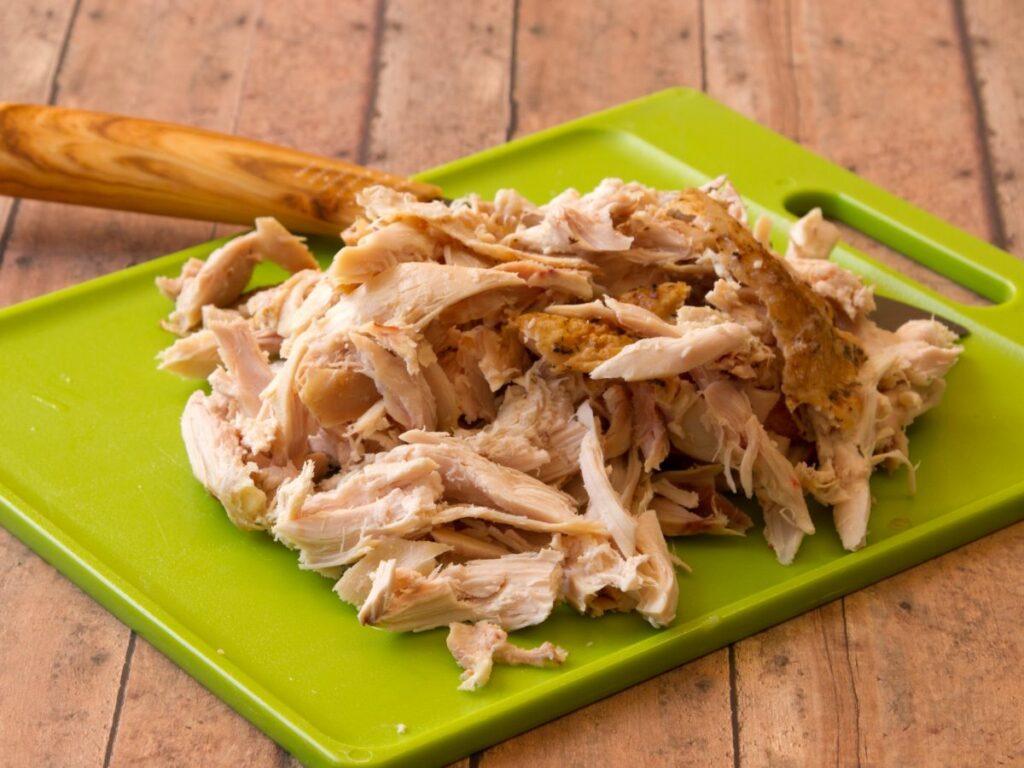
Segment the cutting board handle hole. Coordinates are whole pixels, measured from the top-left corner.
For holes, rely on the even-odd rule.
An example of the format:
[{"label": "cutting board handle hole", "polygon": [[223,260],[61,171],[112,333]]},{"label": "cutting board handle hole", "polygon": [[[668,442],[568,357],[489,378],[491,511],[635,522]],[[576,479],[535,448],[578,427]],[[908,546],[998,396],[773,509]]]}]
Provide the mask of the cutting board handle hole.
[{"label": "cutting board handle hole", "polygon": [[830,192],[809,190],[793,192],[784,201],[785,208],[794,216],[802,216],[815,207],[821,208],[823,215],[840,229],[842,242],[913,279],[934,291],[958,303],[977,306],[985,306],[1007,302],[1013,295],[1013,287],[1000,277],[986,271],[969,261],[969,254],[959,254],[926,236],[850,197]]}]

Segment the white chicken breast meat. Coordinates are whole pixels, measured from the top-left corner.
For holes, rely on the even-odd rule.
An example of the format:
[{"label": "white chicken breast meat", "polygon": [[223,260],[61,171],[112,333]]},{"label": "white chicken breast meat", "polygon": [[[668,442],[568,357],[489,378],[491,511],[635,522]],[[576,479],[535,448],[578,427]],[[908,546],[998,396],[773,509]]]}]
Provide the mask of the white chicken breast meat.
[{"label": "white chicken breast meat", "polygon": [[[561,603],[580,613],[631,612],[657,628],[672,624],[689,590],[677,578],[672,536],[741,536],[757,524],[743,508],[760,507],[762,532],[780,564],[793,563],[803,538],[817,532],[807,497],[832,509],[835,534],[848,551],[870,543],[871,476],[876,468],[905,469],[915,488],[907,428],[941,399],[947,373],[963,351],[953,333],[936,321],[913,321],[890,333],[873,323],[873,289],[829,259],[840,233],[816,208],[792,225],[784,257],[770,250],[770,219],[752,224],[737,190],[722,176],[701,187],[669,192],[608,178],[586,194],[571,189],[538,206],[511,189],[483,198],[425,202],[381,186],[358,193],[362,214],[342,235],[345,245],[323,271],[305,244],[270,217],[157,285],[175,305],[162,325],[178,337],[159,356],[159,368],[189,378],[208,379],[210,392],[196,391],[186,402],[180,428],[193,474],[239,528],[264,531],[296,552],[299,566],[325,575],[362,624],[396,632],[448,628],[448,647],[462,672],[460,690],[486,685],[495,664],[561,665],[568,652],[547,641],[530,650],[510,642],[507,633],[544,622]],[[254,270],[265,259],[292,273],[279,285],[249,289]]]}]

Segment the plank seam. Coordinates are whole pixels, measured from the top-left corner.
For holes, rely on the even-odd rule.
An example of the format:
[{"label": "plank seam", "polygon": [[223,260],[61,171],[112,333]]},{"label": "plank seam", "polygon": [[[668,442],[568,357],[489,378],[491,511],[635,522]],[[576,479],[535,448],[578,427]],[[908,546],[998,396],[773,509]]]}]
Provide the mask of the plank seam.
[{"label": "plank seam", "polygon": [[506,132],[506,141],[510,141],[516,132],[518,125],[518,102],[516,94],[517,83],[518,39],[518,31],[520,16],[520,0],[513,0],[512,9],[511,39],[510,50],[510,69],[508,97],[509,115],[509,120]]},{"label": "plank seam", "polygon": [[708,89],[706,55],[706,29],[704,0],[698,0],[697,11],[698,9],[698,35],[700,59],[700,75],[701,91],[707,93]]},{"label": "plank seam", "polygon": [[131,631],[126,649],[125,656],[121,672],[120,680],[103,762],[103,768],[109,768],[112,758],[119,727],[120,719],[123,708],[127,685],[130,673],[137,635],[134,631]]},{"label": "plank seam", "polygon": [[794,114],[793,127],[793,140],[799,141],[802,133],[802,126],[800,104],[800,91],[797,84],[796,71],[796,61],[794,52],[793,31],[792,9],[790,0],[785,0],[784,7],[784,17],[786,40],[786,59],[791,90],[793,95],[793,110]]},{"label": "plank seam", "polygon": [[963,0],[952,0],[954,23],[964,66],[970,100],[975,119],[975,131],[978,151],[982,169],[981,190],[991,234],[991,242],[1005,251],[1008,244],[1002,211],[999,205],[992,159],[988,138],[990,134],[988,120],[980,90],[980,84],[974,61],[973,47],[967,24]]},{"label": "plank seam", "polygon": [[381,62],[381,56],[387,13],[387,0],[377,0],[374,12],[374,27],[370,53],[370,79],[366,104],[360,129],[360,134],[356,157],[357,163],[364,166],[368,164],[371,136],[372,123],[378,100]]},{"label": "plank seam", "polygon": [[47,104],[51,106],[55,105],[60,92],[60,78],[65,62],[70,43],[71,36],[76,23],[81,4],[81,0],[75,0],[58,54],[50,89]]},{"label": "plank seam", "polygon": [[258,29],[262,21],[264,6],[263,0],[256,0],[255,11],[246,47],[244,62],[233,116],[231,132],[236,135],[240,120],[241,108],[252,63],[254,47]]},{"label": "plank seam", "polygon": [[10,208],[8,214],[0,239],[0,266],[3,265],[7,245],[11,237],[13,230],[14,222],[17,215],[21,200],[20,198],[14,198]]},{"label": "plank seam", "polygon": [[735,654],[735,643],[728,645],[728,654],[729,696],[733,754],[733,768],[740,768],[741,763],[740,744],[740,727],[738,705],[738,678]]},{"label": "plank seam", "polygon": [[[59,78],[64,65],[72,33],[75,25],[82,0],[76,0],[73,4],[60,46],[50,85],[48,97],[46,103],[51,106],[55,105],[59,92]],[[14,225],[20,206],[21,198],[15,198],[12,203],[0,237],[0,266],[3,265],[6,249],[13,232]]]},{"label": "plank seam", "polygon": [[468,768],[479,768],[482,759],[483,753],[482,751],[472,753],[469,757],[468,764]]},{"label": "plank seam", "polygon": [[850,689],[853,697],[854,711],[854,731],[857,742],[857,766],[861,766],[861,714],[859,698],[854,671],[854,665],[850,647],[850,641],[845,598],[840,598],[840,604],[843,628],[844,648],[846,661],[850,677]]}]

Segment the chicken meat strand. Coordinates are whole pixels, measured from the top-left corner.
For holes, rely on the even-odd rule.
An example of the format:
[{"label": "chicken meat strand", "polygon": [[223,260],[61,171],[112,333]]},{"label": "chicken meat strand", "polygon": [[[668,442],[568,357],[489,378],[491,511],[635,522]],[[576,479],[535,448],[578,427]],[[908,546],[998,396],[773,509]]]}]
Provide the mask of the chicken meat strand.
[{"label": "chicken meat strand", "polygon": [[[193,393],[182,416],[182,434],[193,473],[239,528],[263,530],[297,553],[299,566],[326,575],[363,624],[399,632],[449,627],[448,646],[462,670],[462,690],[485,685],[495,664],[560,665],[569,654],[550,642],[529,650],[507,642],[507,632],[543,622],[560,603],[594,617],[608,611],[634,612],[657,628],[673,623],[681,600],[676,558],[666,536],[742,535],[756,523],[729,496],[745,496],[761,508],[764,536],[781,564],[794,561],[803,538],[816,532],[807,496],[832,509],[838,538],[852,551],[869,541],[870,477],[875,467],[906,467],[914,484],[906,427],[941,399],[945,375],[962,351],[954,335],[937,321],[913,321],[891,333],[874,325],[872,288],[828,259],[839,233],[816,209],[793,225],[785,257],[769,250],[770,221],[762,218],[750,229],[741,197],[723,176],[698,189],[664,191],[608,178],[585,195],[570,189],[540,207],[509,189],[494,197],[425,202],[381,186],[358,193],[364,215],[343,233],[345,245],[323,271],[305,244],[271,218],[157,284],[175,306],[163,325],[179,337],[159,357],[161,369],[209,381],[210,391]],[[268,259],[293,274],[281,284],[244,293],[258,263]]]}]

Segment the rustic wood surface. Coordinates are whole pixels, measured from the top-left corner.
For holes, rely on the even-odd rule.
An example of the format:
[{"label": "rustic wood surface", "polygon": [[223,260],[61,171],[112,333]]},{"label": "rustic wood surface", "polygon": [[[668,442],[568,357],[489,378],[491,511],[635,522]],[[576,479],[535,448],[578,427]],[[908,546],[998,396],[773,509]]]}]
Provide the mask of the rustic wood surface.
[{"label": "rustic wood surface", "polygon": [[[405,174],[666,86],[692,85],[1020,257],[1024,250],[1024,7],[1018,0],[953,0],[927,4],[904,0],[814,2],[809,0],[558,3],[539,0],[486,0],[469,6],[454,0],[301,0],[177,0],[7,0],[0,4],[0,98],[110,111],[231,131]],[[1019,524],[464,760],[462,766],[663,765],[1024,765],[1024,690],[1019,669],[1024,657],[1024,524]],[[0,766],[290,765],[290,757],[4,532],[0,533]],[[0,306],[208,239],[212,225],[0,198]]]}]

